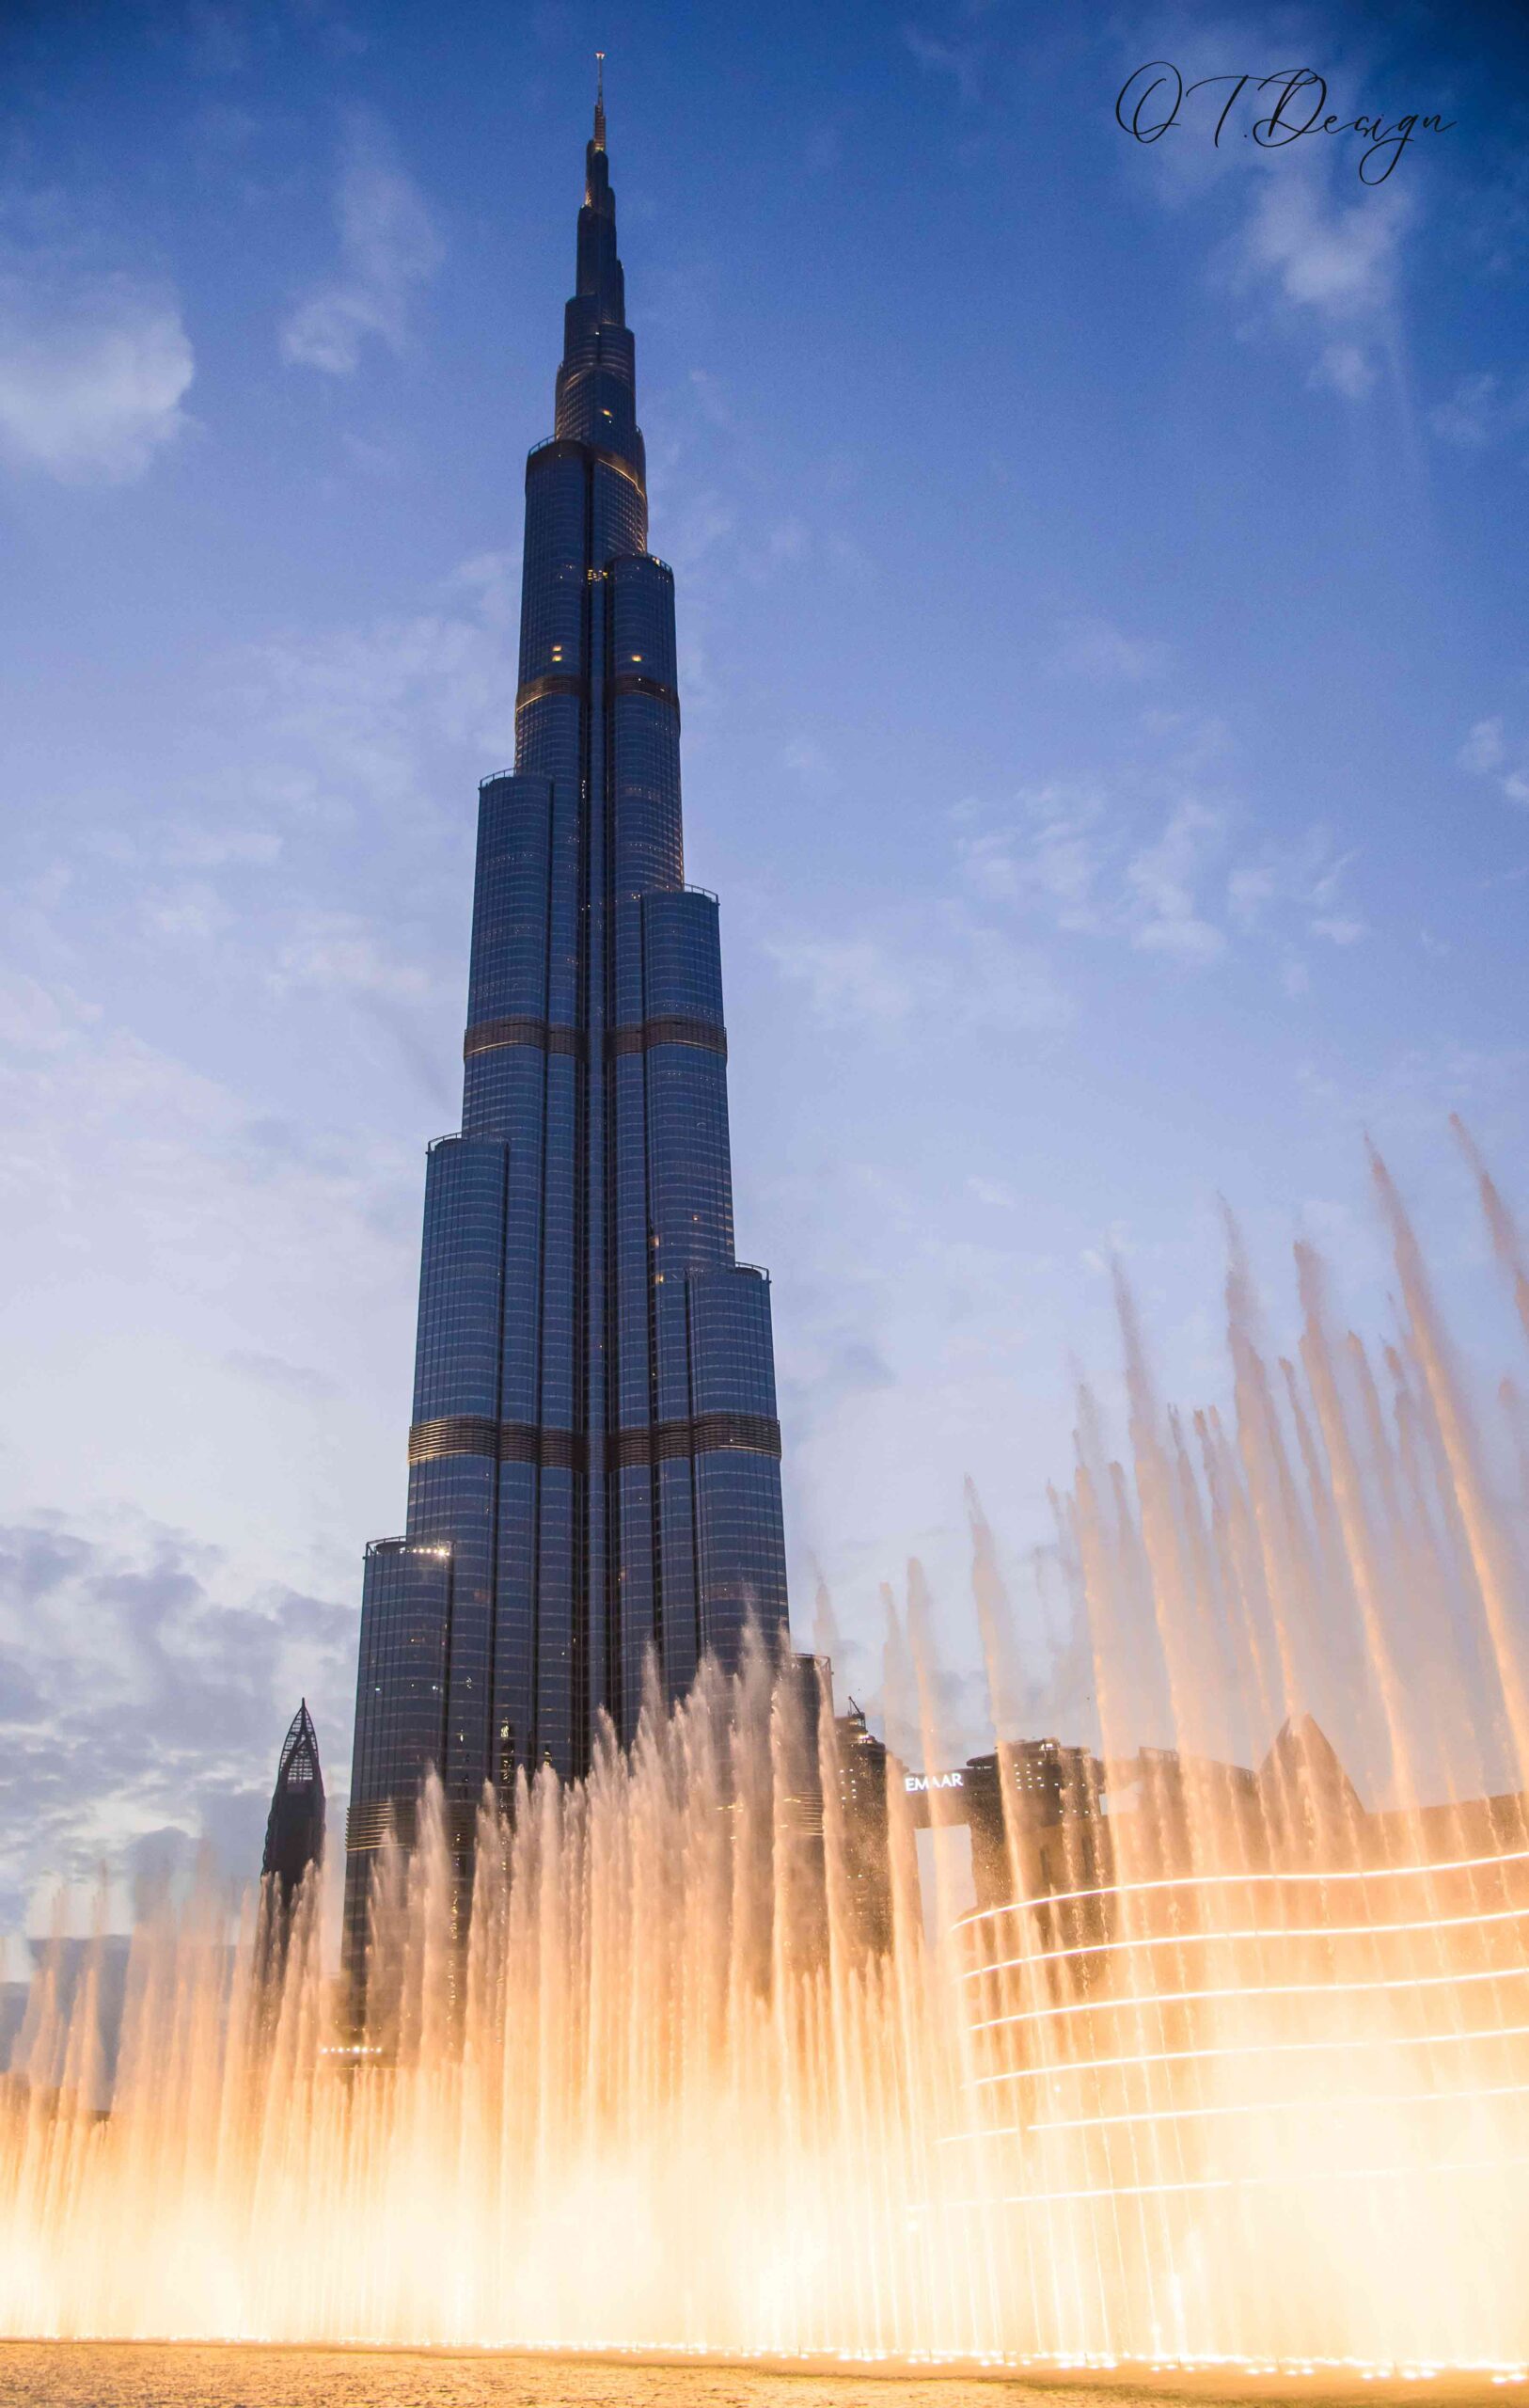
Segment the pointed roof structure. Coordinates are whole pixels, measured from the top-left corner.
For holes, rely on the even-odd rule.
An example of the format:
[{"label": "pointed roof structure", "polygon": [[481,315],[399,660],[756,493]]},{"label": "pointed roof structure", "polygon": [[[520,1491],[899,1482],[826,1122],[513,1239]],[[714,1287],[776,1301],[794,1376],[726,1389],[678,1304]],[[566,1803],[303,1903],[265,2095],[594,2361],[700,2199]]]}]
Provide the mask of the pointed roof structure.
[{"label": "pointed roof structure", "polygon": [[325,1805],[316,1731],[304,1698],[283,1741],[267,1825],[261,1870],[262,1877],[278,1876],[286,1893],[296,1887],[310,1865],[323,1860]]},{"label": "pointed roof structure", "polygon": [[1269,1828],[1287,1847],[1301,1855],[1328,1856],[1347,1840],[1350,1845],[1369,1817],[1331,1741],[1309,1713],[1287,1717],[1259,1769],[1257,1782]]}]

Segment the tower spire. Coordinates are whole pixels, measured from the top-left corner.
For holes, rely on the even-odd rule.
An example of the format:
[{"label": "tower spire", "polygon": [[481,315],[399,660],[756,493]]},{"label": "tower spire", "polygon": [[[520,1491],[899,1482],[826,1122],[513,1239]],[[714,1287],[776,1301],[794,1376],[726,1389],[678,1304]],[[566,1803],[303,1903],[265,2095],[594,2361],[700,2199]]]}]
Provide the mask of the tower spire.
[{"label": "tower spire", "polygon": [[599,50],[596,54],[597,71],[597,84],[593,122],[593,146],[596,150],[604,152],[606,149],[606,123],[603,98],[603,71],[606,53]]}]

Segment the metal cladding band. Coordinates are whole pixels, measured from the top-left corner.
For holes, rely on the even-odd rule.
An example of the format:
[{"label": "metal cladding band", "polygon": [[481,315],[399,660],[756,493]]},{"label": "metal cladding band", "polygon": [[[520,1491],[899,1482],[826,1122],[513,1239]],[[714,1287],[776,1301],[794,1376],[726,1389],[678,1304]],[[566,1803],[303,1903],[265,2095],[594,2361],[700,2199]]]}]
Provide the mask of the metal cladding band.
[{"label": "metal cladding band", "polygon": [[588,690],[588,678],[576,673],[549,672],[524,682],[517,690],[515,705],[517,712],[530,704],[550,695],[584,696]]},{"label": "metal cladding band", "polygon": [[396,1799],[351,1806],[347,1814],[346,1846],[348,1853],[379,1848],[391,1838],[404,1847],[414,1845],[417,1822],[417,1802],[412,1797],[401,1797]]},{"label": "metal cladding band", "polygon": [[607,1058],[645,1052],[654,1045],[680,1044],[712,1051],[726,1058],[728,1048],[726,1031],[721,1024],[697,1017],[663,1014],[636,1024],[616,1027],[607,1034],[606,1050]]},{"label": "metal cladding band", "polygon": [[532,448],[528,457],[526,475],[528,484],[534,474],[560,460],[578,459],[591,467],[600,466],[623,479],[641,492],[641,482],[630,463],[614,452],[566,437],[552,437]]},{"label": "metal cladding band", "polygon": [[[617,700],[630,694],[643,694],[659,700],[671,709],[678,721],[680,715],[679,694],[671,686],[638,673],[624,672],[617,674],[611,680],[612,693]],[[537,686],[544,686],[544,681],[537,680]]]},{"label": "metal cladding band", "polygon": [[[591,1468],[590,1445],[575,1432],[518,1422],[497,1422],[486,1417],[460,1416],[416,1423],[410,1430],[408,1454],[411,1465],[461,1454],[576,1471]],[[607,1441],[607,1468],[626,1469],[717,1451],[745,1451],[780,1459],[781,1447],[779,1420],[769,1416],[717,1411],[671,1418],[609,1433]]]},{"label": "metal cladding band", "polygon": [[[515,705],[517,712],[548,696],[586,697],[589,689],[589,677],[578,673],[552,670],[525,681],[517,690]],[[680,702],[677,690],[670,684],[637,672],[628,671],[617,673],[609,682],[614,699],[638,694],[657,699],[680,718]]]},{"label": "metal cladding band", "polygon": [[[643,1053],[654,1045],[681,1044],[714,1052],[726,1058],[729,1046],[724,1026],[693,1015],[661,1015],[606,1032],[605,1059]],[[550,1054],[588,1058],[586,1034],[576,1028],[549,1024],[544,1020],[524,1015],[483,1021],[468,1028],[464,1038],[464,1059],[508,1046],[533,1046]]]},{"label": "metal cladding band", "polygon": [[587,1448],[576,1434],[567,1430],[518,1422],[501,1422],[498,1426],[498,1457],[501,1462],[529,1463],[546,1468],[587,1469]]},{"label": "metal cladding band", "polygon": [[498,1422],[487,1417],[452,1416],[414,1423],[409,1433],[408,1458],[411,1465],[450,1455],[469,1454],[495,1457],[498,1452]]},{"label": "metal cladding band", "polygon": [[549,1024],[544,1019],[526,1016],[512,1016],[481,1022],[468,1028],[464,1038],[464,1059],[500,1048],[523,1045],[534,1046],[549,1054],[584,1058],[587,1050],[583,1033],[575,1027]]}]

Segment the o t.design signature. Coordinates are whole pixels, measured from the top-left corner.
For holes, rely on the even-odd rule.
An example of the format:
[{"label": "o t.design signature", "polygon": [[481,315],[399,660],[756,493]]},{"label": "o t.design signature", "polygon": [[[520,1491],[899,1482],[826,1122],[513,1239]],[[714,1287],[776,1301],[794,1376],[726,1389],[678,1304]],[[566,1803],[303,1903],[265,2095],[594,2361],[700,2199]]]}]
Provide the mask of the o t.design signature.
[{"label": "o t.design signature", "polygon": [[1242,131],[1263,149],[1285,148],[1310,134],[1352,135],[1367,142],[1358,163],[1359,177],[1366,185],[1377,186],[1386,182],[1410,141],[1418,134],[1450,131],[1458,121],[1442,119],[1442,114],[1403,114],[1389,125],[1379,114],[1344,119],[1326,111],[1329,87],[1325,78],[1310,67],[1283,71],[1256,79],[1250,72],[1203,76],[1187,85],[1173,63],[1156,59],[1137,69],[1122,87],[1115,103],[1116,123],[1140,143],[1154,143],[1178,123],[1185,103],[1202,88],[1231,85],[1216,122],[1212,147],[1219,148],[1231,113],[1250,87],[1254,96],[1276,90],[1278,97]]}]

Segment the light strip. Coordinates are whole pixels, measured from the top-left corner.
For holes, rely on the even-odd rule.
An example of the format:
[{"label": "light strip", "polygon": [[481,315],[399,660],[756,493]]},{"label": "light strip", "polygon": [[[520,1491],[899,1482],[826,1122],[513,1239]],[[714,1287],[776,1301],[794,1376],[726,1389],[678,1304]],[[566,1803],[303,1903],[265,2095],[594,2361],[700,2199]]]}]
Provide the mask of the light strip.
[{"label": "light strip", "polygon": [[[1028,2207],[1096,2199],[1113,2199],[1268,2187],[1309,2186],[1313,2178],[1309,2170],[1292,2174],[1199,2178],[1163,2183],[1109,2185],[1044,2193],[1006,2194],[990,2198],[939,2201],[937,2211],[943,2213],[952,2210],[986,2211],[996,2207]],[[1393,2179],[1415,2180],[1430,2176],[1505,2171],[1529,2164],[1529,2156],[1510,2158],[1445,2162],[1429,2166],[1404,2165],[1374,2168],[1322,2168],[1322,2180],[1376,2181]],[[926,2207],[914,2212],[931,2212]]]},{"label": "light strip", "polygon": [[1010,1970],[1132,1950],[1216,1941],[1327,1940],[1394,1933],[1444,1930],[1529,1918],[1529,1904],[1521,1907],[1457,1916],[1341,1926],[1278,1926],[1198,1930],[1140,1936],[1043,1951],[967,1968],[960,1978],[970,1980]]},{"label": "light strip", "polygon": [[[1009,2082],[1060,2079],[1064,2076],[1148,2066],[1279,2053],[1305,2053],[1332,2049],[1373,2048],[1378,2044],[1374,2034],[1313,2039],[1216,2044],[1186,2050],[1146,2052],[1110,2058],[1089,2057],[1014,2068],[970,2078],[967,2087],[976,2089]],[[1490,2026],[1465,2032],[1384,2036],[1383,2046],[1444,2046],[1477,2041],[1490,2042],[1529,2036],[1529,2023],[1513,2026]]]},{"label": "light strip", "polygon": [[1041,2137],[1050,2132],[1246,2115],[1350,2109],[1449,2104],[1514,2096],[1529,2097],[1529,2083],[1452,2091],[1417,2091],[1402,2094],[1352,2094],[1340,2099],[1292,2099],[1122,2112],[1118,2115],[1058,2119],[1003,2127],[979,2128],[970,2131],[938,2135],[938,2146],[1008,2137]]},{"label": "light strip", "polygon": [[1156,1993],[1127,1993],[1122,1998],[1075,2002],[1057,2006],[1027,2010],[973,2022],[969,2029],[975,2032],[1020,2023],[1056,2020],[1076,2016],[1208,2001],[1280,1996],[1312,1997],[1408,1989],[1529,1977],[1529,1965],[1427,1975],[1383,1977],[1369,1981],[1321,1982],[1231,1987]]},{"label": "light strip", "polygon": [[1326,1884],[1338,1881],[1382,1880],[1451,1873],[1529,1861],[1529,1847],[1462,1860],[1430,1861],[1407,1866],[1350,1868],[1308,1872],[1272,1871],[1166,1877],[1140,1882],[1108,1884],[1064,1893],[1051,1893],[973,1912],[958,1920],[963,1928],[1002,1915],[1034,1910],[1080,1900],[1189,1888],[1253,1884]]}]

